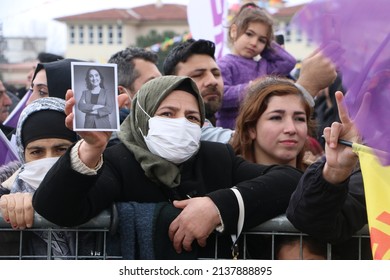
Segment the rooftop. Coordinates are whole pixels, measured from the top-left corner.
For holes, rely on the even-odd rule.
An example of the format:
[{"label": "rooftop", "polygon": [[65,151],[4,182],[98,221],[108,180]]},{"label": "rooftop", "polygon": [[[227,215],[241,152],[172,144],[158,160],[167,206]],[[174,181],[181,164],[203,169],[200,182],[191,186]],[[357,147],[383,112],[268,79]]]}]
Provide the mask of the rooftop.
[{"label": "rooftop", "polygon": [[187,6],[178,4],[151,4],[147,5],[141,6],[128,9],[111,9],[103,10],[68,16],[56,18],[55,20],[64,22],[71,21],[79,21],[102,20],[125,20],[148,21],[180,20],[187,20]]}]

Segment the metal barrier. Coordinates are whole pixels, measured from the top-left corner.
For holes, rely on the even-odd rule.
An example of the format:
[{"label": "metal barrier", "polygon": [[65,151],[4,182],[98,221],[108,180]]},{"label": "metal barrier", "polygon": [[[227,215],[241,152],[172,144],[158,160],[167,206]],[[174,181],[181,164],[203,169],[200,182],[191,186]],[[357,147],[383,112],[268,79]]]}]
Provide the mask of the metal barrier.
[{"label": "metal barrier", "polygon": [[[68,228],[60,227],[48,221],[36,213],[34,219],[34,227],[30,229],[20,230],[13,230],[8,223],[6,223],[0,215],[0,259],[101,259],[121,259],[120,250],[116,246],[119,242],[111,240],[112,236],[111,233],[116,231],[118,223],[116,210],[114,207],[110,210],[106,210],[85,224],[74,228]],[[282,215],[266,222],[250,230],[243,232],[241,239],[242,253],[239,258],[244,259],[276,259],[276,251],[279,238],[292,237],[298,239],[299,243],[300,259],[303,255],[304,240],[309,236],[300,232]],[[62,232],[73,233],[75,242],[73,242],[72,254],[65,256],[57,256],[53,253],[51,243],[51,236]],[[357,255],[347,257],[347,259],[370,259],[370,252],[367,252],[367,243],[369,247],[369,236],[368,227],[366,226],[353,236],[354,243],[352,246]],[[28,241],[35,232],[46,232],[49,238],[46,247],[45,254],[33,254],[25,247],[28,247]],[[339,259],[334,256],[334,245],[326,244],[326,255],[325,259]],[[252,254],[257,251],[264,252],[260,256]],[[349,249],[341,248],[341,250],[347,250],[347,253],[351,253]],[[87,245],[84,240],[88,240]],[[86,239],[83,238],[87,235]]]},{"label": "metal barrier", "polygon": [[[0,259],[91,259],[121,259],[121,255],[110,255],[107,246],[111,231],[116,229],[117,224],[116,211],[105,210],[97,216],[86,223],[80,226],[72,228],[67,228],[61,227],[48,221],[38,214],[34,213],[34,224],[33,228],[22,230],[13,230],[8,223],[5,222],[0,213]],[[53,254],[51,243],[54,235],[65,232],[73,236],[71,252],[74,254],[69,254],[65,256],[57,256]],[[29,243],[38,241],[34,234],[45,232],[48,237],[48,242],[43,245],[46,249],[44,254],[32,254]],[[87,236],[88,244],[84,244],[82,236]]]}]

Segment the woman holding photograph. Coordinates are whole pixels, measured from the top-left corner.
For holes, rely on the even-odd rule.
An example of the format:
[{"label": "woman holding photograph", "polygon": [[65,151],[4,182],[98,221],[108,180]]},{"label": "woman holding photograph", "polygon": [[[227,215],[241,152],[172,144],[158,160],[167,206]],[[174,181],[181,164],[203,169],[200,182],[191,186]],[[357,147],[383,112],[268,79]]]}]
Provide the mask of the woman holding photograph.
[{"label": "woman holding photograph", "polygon": [[85,79],[87,87],[87,90],[84,90],[80,99],[78,103],[78,108],[81,112],[85,113],[85,117],[84,128],[99,129],[111,129],[112,127],[110,121],[110,115],[113,111],[114,107],[114,102],[110,97],[104,86],[104,78],[99,69],[95,67],[90,67],[87,72]]}]

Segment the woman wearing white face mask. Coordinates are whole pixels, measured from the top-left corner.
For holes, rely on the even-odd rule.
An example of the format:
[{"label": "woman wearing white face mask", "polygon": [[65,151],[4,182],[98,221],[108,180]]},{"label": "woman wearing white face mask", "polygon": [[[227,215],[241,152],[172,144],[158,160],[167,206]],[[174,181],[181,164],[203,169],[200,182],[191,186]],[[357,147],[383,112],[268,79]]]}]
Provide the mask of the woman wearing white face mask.
[{"label": "woman wearing white face mask", "polygon": [[[10,193],[1,196],[0,201],[0,207],[1,213],[5,221],[9,223],[14,229],[32,228],[34,211],[32,207],[32,195],[38,187],[43,178],[54,163],[72,144],[77,141],[77,134],[65,127],[64,122],[66,116],[64,111],[65,105],[65,100],[53,97],[48,97],[39,99],[33,102],[24,109],[20,117],[16,130],[16,140],[20,160],[22,164],[21,168],[12,176],[2,184],[3,189],[8,189]],[[52,254],[56,254],[55,249]]]},{"label": "woman wearing white face mask", "polygon": [[[218,257],[231,257],[232,235],[238,234],[243,229],[252,227],[284,212],[301,174],[299,170],[285,166],[272,167],[249,163],[235,155],[231,147],[225,144],[209,142],[200,142],[200,131],[205,119],[204,105],[195,83],[189,77],[165,76],[150,80],[139,90],[133,102],[130,116],[122,123],[119,135],[122,142],[105,150],[110,132],[80,132],[82,139],[54,165],[34,195],[33,204],[36,211],[49,220],[60,225],[73,226],[84,223],[115,202],[124,201],[131,201],[139,203],[152,203],[169,202],[181,212],[170,224],[166,234],[171,240],[170,247],[178,253],[191,251],[196,246],[198,250],[196,257],[214,257],[213,235],[218,231],[223,233],[218,242]],[[75,103],[72,92],[68,90],[66,109],[68,116],[66,121],[69,128],[73,122],[72,108]]]}]

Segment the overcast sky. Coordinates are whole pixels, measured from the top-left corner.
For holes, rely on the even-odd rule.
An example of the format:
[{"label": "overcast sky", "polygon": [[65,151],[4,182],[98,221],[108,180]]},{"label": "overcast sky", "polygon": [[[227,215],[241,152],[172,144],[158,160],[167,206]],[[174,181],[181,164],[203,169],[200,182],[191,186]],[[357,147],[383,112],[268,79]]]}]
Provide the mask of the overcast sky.
[{"label": "overcast sky", "polygon": [[[152,3],[156,3],[156,0],[1,0],[0,19],[2,26],[3,36],[29,36],[33,37],[37,36],[48,37],[47,47],[47,51],[56,52],[63,52],[65,36],[58,36],[58,34],[65,34],[65,24],[52,20],[54,18],[70,15],[99,10],[113,8],[129,8]],[[161,0],[162,3],[175,3],[188,4],[189,0]],[[299,4],[303,2],[310,2],[310,0],[288,0],[289,5]],[[240,2],[237,0],[228,0],[229,3],[235,3]],[[56,34],[56,36],[51,35]]]}]

